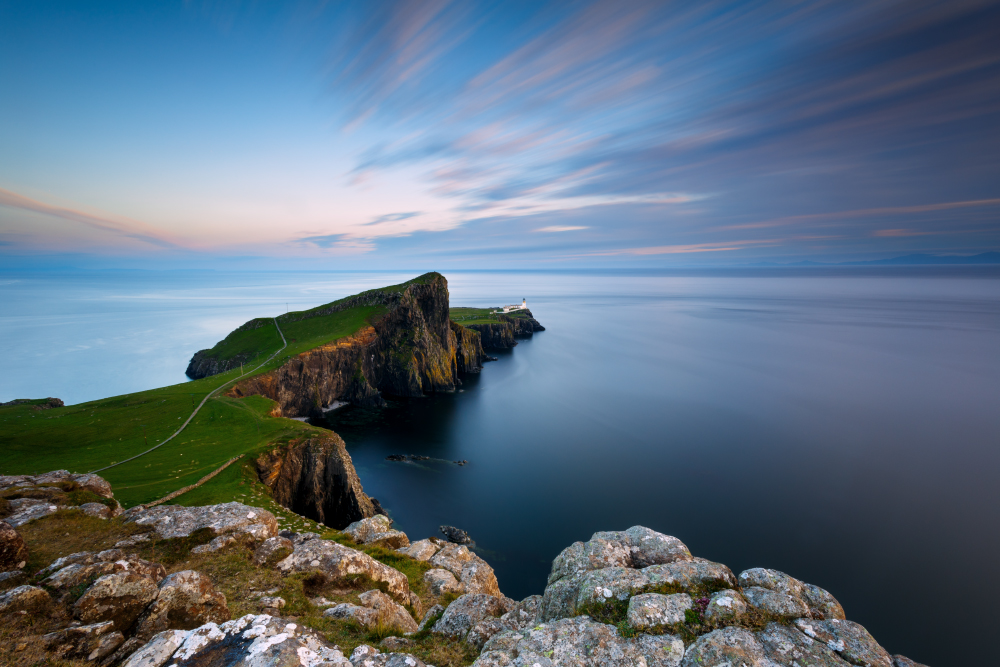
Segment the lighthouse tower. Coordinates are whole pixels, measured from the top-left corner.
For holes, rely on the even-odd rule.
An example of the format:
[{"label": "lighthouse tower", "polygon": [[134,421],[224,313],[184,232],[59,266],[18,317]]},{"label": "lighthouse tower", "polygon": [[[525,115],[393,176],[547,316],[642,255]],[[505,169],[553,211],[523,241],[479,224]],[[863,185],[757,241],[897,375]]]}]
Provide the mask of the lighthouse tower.
[{"label": "lighthouse tower", "polygon": [[527,309],[526,300],[527,299],[523,299],[522,302],[522,307],[523,309]]}]

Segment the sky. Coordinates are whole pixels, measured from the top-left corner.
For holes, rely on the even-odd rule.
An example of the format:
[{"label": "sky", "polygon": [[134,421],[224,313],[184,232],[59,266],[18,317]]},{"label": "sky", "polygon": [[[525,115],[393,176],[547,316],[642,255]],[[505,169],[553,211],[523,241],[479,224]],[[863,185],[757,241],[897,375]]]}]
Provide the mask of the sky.
[{"label": "sky", "polygon": [[500,2],[62,2],[0,0],[0,262],[10,267],[50,266],[196,268],[486,268],[659,267],[769,262],[870,260],[917,253],[966,255],[1000,250],[1000,3],[958,0],[726,2],[722,1]]}]

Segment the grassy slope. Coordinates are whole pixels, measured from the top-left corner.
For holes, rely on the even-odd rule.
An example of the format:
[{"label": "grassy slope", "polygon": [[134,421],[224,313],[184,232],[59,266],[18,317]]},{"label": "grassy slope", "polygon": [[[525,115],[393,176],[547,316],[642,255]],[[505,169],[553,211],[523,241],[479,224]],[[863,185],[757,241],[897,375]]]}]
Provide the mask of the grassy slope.
[{"label": "grassy slope", "polygon": [[[490,311],[495,309],[485,308],[450,307],[451,320],[465,326],[473,324],[496,323],[498,318],[490,315]],[[514,311],[503,315],[512,318],[526,318],[527,314],[523,311]]]},{"label": "grassy slope", "polygon": [[[37,410],[31,403],[0,408],[0,474],[35,474],[60,468],[85,473],[123,460],[147,450],[173,433],[209,392],[238,378],[238,369],[197,381],[60,408]],[[327,432],[294,420],[268,417],[273,402],[260,396],[237,399],[217,395],[209,399],[189,426],[175,439],[147,455],[99,473],[111,483],[120,502],[126,507],[158,499],[199,479],[241,453],[247,460],[232,466],[201,487],[183,495],[171,502],[193,505],[248,498],[247,466],[252,455],[278,443],[312,435],[323,435]],[[289,346],[257,372],[263,373],[279,367],[294,355],[351,334],[386,311],[384,306],[360,306],[328,315],[307,316],[323,310],[328,304],[310,310],[278,317]],[[252,349],[261,360],[280,348],[280,338],[273,325],[231,334],[216,347],[231,355]],[[428,274],[384,290],[401,292],[407,285],[431,281],[437,274]],[[286,520],[299,521],[291,514]]]}]

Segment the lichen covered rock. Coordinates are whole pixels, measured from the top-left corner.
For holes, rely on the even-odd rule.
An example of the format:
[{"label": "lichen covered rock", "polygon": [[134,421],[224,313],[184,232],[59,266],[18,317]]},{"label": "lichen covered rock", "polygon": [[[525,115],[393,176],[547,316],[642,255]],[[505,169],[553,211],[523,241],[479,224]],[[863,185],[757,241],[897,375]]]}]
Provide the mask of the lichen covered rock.
[{"label": "lichen covered rock", "polygon": [[503,602],[497,597],[486,594],[465,594],[453,601],[446,609],[443,615],[435,624],[432,629],[433,633],[455,638],[462,638],[478,623],[488,617],[499,617],[505,613]]},{"label": "lichen covered rock", "polygon": [[113,621],[117,631],[125,632],[130,629],[145,607],[157,597],[158,590],[156,582],[152,578],[135,572],[124,571],[102,576],[93,583],[73,605],[74,614],[86,625],[106,621]]},{"label": "lichen covered rock", "polygon": [[151,526],[162,540],[189,536],[197,530],[208,529],[218,536],[229,533],[246,535],[256,541],[263,541],[278,534],[278,527],[274,515],[265,510],[235,502],[197,507],[187,507],[175,505],[164,505],[148,508],[139,506],[125,512],[125,520],[141,526]]},{"label": "lichen covered rock", "polygon": [[349,535],[359,544],[375,544],[393,549],[399,549],[409,546],[409,540],[405,533],[392,529],[392,519],[382,514],[377,514],[370,517],[353,522],[342,531]]},{"label": "lichen covered rock", "polygon": [[231,616],[225,595],[218,590],[208,576],[193,570],[185,570],[169,575],[159,583],[157,597],[144,611],[138,623],[136,635],[147,639],[168,629],[192,629],[209,622],[221,623],[229,620]]},{"label": "lichen covered rock", "polygon": [[329,540],[311,539],[295,544],[293,553],[277,563],[276,568],[283,572],[298,572],[317,571],[322,573],[331,580],[337,580],[351,574],[363,574],[375,581],[385,582],[388,586],[389,592],[397,601],[405,603],[410,602],[410,593],[408,581],[405,575],[393,568],[377,561],[364,553]]},{"label": "lichen covered rock", "polygon": [[669,595],[651,593],[634,596],[629,601],[627,616],[628,623],[634,628],[641,630],[664,627],[683,623],[685,619],[685,612],[692,607],[693,602],[690,596],[684,593]]},{"label": "lichen covered rock", "polygon": [[21,536],[15,529],[15,528],[5,521],[0,521],[0,572],[8,571],[22,567],[28,556],[28,550]]}]

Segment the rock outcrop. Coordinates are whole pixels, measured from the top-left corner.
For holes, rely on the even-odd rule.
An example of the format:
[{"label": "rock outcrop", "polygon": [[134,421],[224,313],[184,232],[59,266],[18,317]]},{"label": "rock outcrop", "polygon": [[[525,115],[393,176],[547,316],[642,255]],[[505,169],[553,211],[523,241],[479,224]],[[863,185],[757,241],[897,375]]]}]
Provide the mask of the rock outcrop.
[{"label": "rock outcrop", "polygon": [[[94,474],[75,474],[65,470],[57,470],[45,474],[32,476],[28,475],[0,476],[0,497],[4,498],[3,518],[11,527],[17,527],[64,509],[78,509],[89,515],[108,518],[121,514],[121,507],[114,498],[110,484],[102,478]],[[81,498],[86,502],[80,503]]]},{"label": "rock outcrop", "polygon": [[21,535],[7,521],[0,521],[0,572],[5,572],[23,567],[28,555],[28,550]]},{"label": "rock outcrop", "polygon": [[392,549],[396,549],[408,547],[410,543],[406,534],[392,528],[392,519],[382,513],[359,521],[353,522],[342,531],[360,544],[373,544]]},{"label": "rock outcrop", "polygon": [[332,432],[323,437],[294,440],[286,445],[260,455],[256,460],[258,476],[269,488],[275,501],[294,512],[340,530],[353,522],[374,516],[381,508],[365,494],[344,442],[339,436]]},{"label": "rock outcrop", "polygon": [[[397,550],[418,560],[429,562],[435,568],[428,572],[430,585],[444,592],[482,593],[502,597],[493,569],[483,559],[463,545],[458,545],[434,538],[428,538]],[[452,574],[455,584],[443,572]]]},{"label": "rock outcrop", "polygon": [[189,507],[174,505],[163,505],[147,508],[140,505],[128,510],[124,515],[125,520],[141,526],[150,526],[163,539],[185,537],[200,529],[207,529],[216,535],[232,534],[242,536],[252,541],[261,542],[278,534],[277,522],[273,514],[265,510],[235,502],[209,506]]},{"label": "rock outcrop", "polygon": [[376,589],[358,595],[361,606],[343,602],[326,610],[323,615],[330,618],[352,620],[369,629],[387,629],[402,633],[412,633],[418,631],[418,625],[404,607],[395,602],[392,598]]},{"label": "rock outcrop", "polygon": [[472,324],[467,327],[476,331],[481,335],[482,350],[493,350],[508,349],[517,345],[516,338],[530,336],[535,332],[546,330],[533,316],[530,311],[524,310],[523,316],[513,317],[501,314],[496,315],[496,322]]}]

